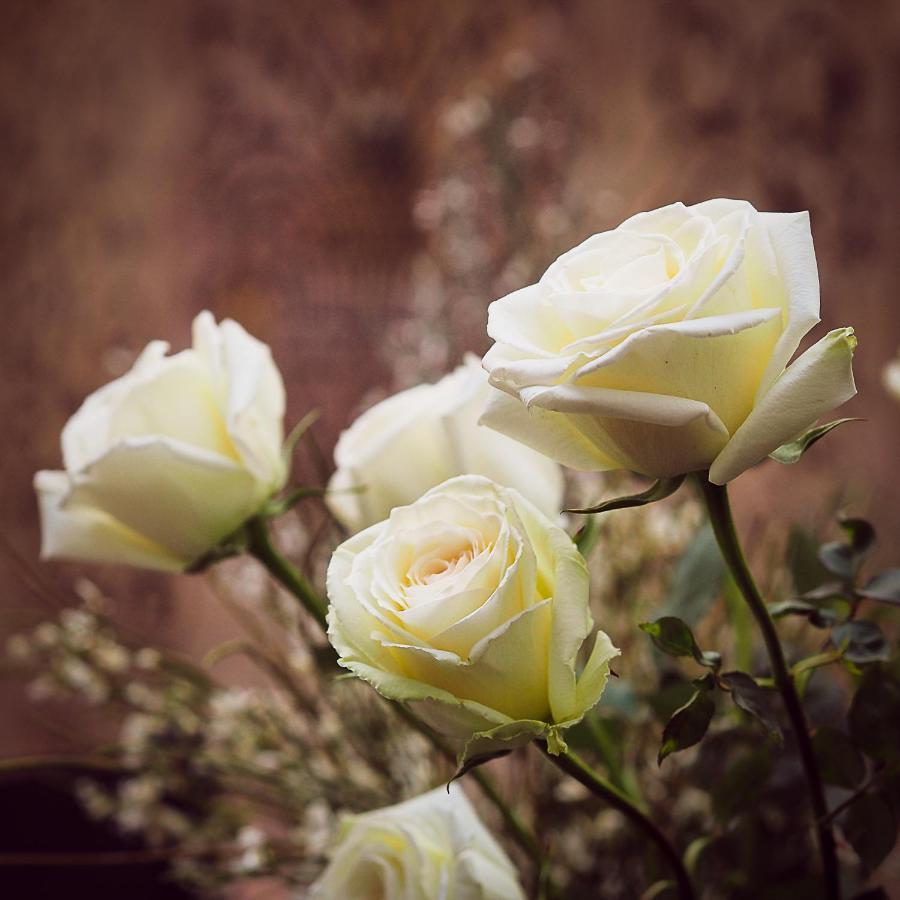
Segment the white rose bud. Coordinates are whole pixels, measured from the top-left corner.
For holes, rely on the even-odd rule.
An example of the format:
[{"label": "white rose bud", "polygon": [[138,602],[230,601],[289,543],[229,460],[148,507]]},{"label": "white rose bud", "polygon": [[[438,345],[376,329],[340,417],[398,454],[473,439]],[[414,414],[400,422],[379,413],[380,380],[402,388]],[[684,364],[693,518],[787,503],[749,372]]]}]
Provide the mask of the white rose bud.
[{"label": "white rose bud", "polygon": [[90,395],[62,431],[63,471],[41,471],[34,477],[42,517],[42,556],[122,563],[166,570],[180,570],[190,566],[257,511],[283,485],[287,471],[282,456],[284,386],[268,347],[229,319],[217,325],[210,312],[202,312],[193,322],[193,347],[168,357],[168,344],[156,340],[146,348],[129,372]]},{"label": "white rose bud", "polygon": [[900,358],[896,358],[886,366],[883,374],[884,384],[891,395],[900,402]]},{"label": "white rose bud", "polygon": [[[516,441],[477,423],[493,391],[477,357],[468,354],[463,364],[435,384],[425,384],[397,393],[365,411],[341,436],[335,448],[336,471],[330,483],[329,507],[350,533],[385,519],[394,507],[410,504],[427,490],[458,474],[479,474],[518,490],[549,516],[556,518],[562,507],[564,484],[559,466]],[[347,490],[361,487],[359,493]]]},{"label": "white rose bud", "polygon": [[339,662],[391,699],[407,702],[435,728],[466,743],[465,757],[544,736],[554,751],[562,748],[561,730],[578,721],[599,700],[608,676],[610,659],[619,654],[605,633],[598,632],[590,655],[579,675],[575,663],[594,626],[588,604],[589,585],[586,564],[567,534],[518,493],[478,476],[459,476],[431,490],[410,506],[395,508],[388,519],[350,538],[335,550],[327,572],[329,639],[339,654]]},{"label": "white rose bud", "polygon": [[319,880],[312,887],[310,896],[316,900],[381,900],[524,900],[525,896],[512,863],[479,818],[458,786],[451,785],[449,794],[443,786],[404,803],[344,818],[340,827],[331,861]]},{"label": "white rose bud", "polygon": [[856,342],[851,328],[833,330],[786,368],[804,335],[819,321],[819,283],[808,214],[759,213],[745,201],[718,199],[687,207],[680,203],[632,217],[612,231],[597,234],[559,258],[537,282],[490,304],[488,332],[496,342],[483,360],[492,384],[504,391],[493,396],[482,422],[580,470],[627,469],[653,477],[668,477],[708,468],[711,482],[724,484],[812,425],[819,417],[855,395],[850,359]]}]

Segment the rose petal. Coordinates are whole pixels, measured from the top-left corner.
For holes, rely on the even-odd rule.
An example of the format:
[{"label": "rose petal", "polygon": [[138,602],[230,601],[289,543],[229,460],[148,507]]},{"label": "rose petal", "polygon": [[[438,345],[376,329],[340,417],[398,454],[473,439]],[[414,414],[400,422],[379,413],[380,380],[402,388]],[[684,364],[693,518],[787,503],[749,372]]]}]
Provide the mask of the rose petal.
[{"label": "rose petal", "polygon": [[61,471],[40,471],[35,475],[34,484],[38,496],[41,521],[41,558],[59,558],[118,563],[168,571],[182,570],[191,560],[180,557],[124,525],[108,514],[95,508],[66,501],[72,487],[68,475]]},{"label": "rose petal", "polygon": [[801,355],[782,375],[759,402],[710,467],[709,479],[716,484],[724,484],[765,458],[768,454],[812,425],[818,418],[851,398],[856,393],[851,364],[856,341],[852,328],[842,328],[831,332]]}]

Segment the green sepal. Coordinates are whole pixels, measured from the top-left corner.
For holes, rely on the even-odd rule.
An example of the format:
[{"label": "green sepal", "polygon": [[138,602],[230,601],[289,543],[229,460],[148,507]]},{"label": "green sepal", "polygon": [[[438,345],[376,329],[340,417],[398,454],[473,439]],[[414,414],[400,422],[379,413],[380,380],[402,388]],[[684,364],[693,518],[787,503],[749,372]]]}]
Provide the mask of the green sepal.
[{"label": "green sepal", "polygon": [[286,439],[282,447],[282,457],[289,477],[291,471],[293,455],[300,440],[313,424],[316,422],[320,415],[319,410],[313,409],[301,418],[301,419],[292,429]]},{"label": "green sepal", "polygon": [[679,475],[671,478],[661,478],[645,491],[635,494],[604,501],[593,507],[574,509],[567,509],[563,512],[585,515],[601,513],[614,510],[641,506],[667,498],[675,492],[685,480],[686,475]]},{"label": "green sepal", "polygon": [[862,420],[858,418],[842,418],[810,429],[798,438],[782,445],[769,454],[770,458],[784,465],[791,465],[799,461],[806,451],[832,430],[845,423]]}]

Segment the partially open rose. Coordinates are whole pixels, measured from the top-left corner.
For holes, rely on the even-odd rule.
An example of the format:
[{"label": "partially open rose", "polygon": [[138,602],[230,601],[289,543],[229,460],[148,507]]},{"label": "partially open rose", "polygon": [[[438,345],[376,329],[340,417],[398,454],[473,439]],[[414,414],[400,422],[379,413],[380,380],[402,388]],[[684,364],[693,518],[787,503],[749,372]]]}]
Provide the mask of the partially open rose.
[{"label": "partially open rose", "polygon": [[581,672],[577,669],[578,654],[594,627],[588,606],[588,573],[583,559],[567,534],[518,493],[478,476],[461,476],[434,488],[410,506],[394,508],[390,518],[350,538],[335,551],[328,569],[329,636],[341,663],[391,699],[409,702],[439,730],[465,740],[486,732],[502,744],[544,735],[556,747],[562,729],[576,722],[598,701],[607,681],[610,660],[619,653],[601,631]]},{"label": "partially open rose", "polygon": [[679,203],[632,217],[613,230],[595,235],[559,258],[536,283],[490,304],[488,332],[496,342],[483,359],[492,384],[503,392],[494,395],[481,421],[574,468],[588,470],[623,468],[658,478],[709,469],[709,480],[723,485],[813,424],[819,417],[856,394],[850,363],[856,341],[850,327],[832,331],[786,368],[802,337],[818,322],[819,296],[817,269],[807,214],[758,213],[748,202],[718,199],[687,207]]},{"label": "partially open rose", "polygon": [[479,818],[458,785],[451,785],[449,789],[442,787],[393,806],[347,817],[343,820],[330,863],[310,892],[314,900],[433,900],[524,900],[525,896],[512,863]]},{"label": "partially open rose", "polygon": [[334,514],[351,533],[385,519],[394,507],[412,503],[427,490],[456,475],[480,474],[519,491],[553,519],[563,507],[564,482],[560,467],[540,454],[477,422],[492,392],[479,359],[469,353],[462,364],[435,384],[422,384],[393,395],[366,410],[341,435],[335,449],[336,471],[329,485],[328,504]]},{"label": "partially open rose", "polygon": [[35,477],[42,524],[42,555],[178,570],[191,565],[255,513],[283,485],[287,471],[281,448],[285,398],[282,380],[268,347],[230,319],[217,324],[210,312],[202,312],[193,322],[193,347],[170,356],[166,342],[150,342],[129,372],[91,394],[68,422],[62,432],[63,471],[39,471]]}]

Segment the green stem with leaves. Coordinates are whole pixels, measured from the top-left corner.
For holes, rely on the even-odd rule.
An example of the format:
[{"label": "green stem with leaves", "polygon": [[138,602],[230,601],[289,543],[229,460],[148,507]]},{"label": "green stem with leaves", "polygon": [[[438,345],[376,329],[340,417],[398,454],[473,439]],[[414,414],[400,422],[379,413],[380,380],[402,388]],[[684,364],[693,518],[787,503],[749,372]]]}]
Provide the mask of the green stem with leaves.
[{"label": "green stem with leaves", "polygon": [[544,755],[561,770],[579,782],[595,795],[620,812],[647,837],[654,843],[672,871],[677,892],[680,900],[693,900],[695,895],[690,878],[679,853],[659,827],[638,808],[625,793],[602,777],[574,752],[569,749],[558,755],[551,754],[545,741],[537,740],[536,744]]},{"label": "green stem with leaves", "polygon": [[[293,564],[280,554],[271,542],[265,520],[258,516],[245,525],[248,542],[247,551],[258,560],[280,584],[296,597],[320,626],[324,634],[327,630],[326,604],[313,587]],[[484,774],[476,770],[471,773],[485,795],[498,810],[515,840],[534,862],[543,877],[547,867],[547,862],[538,842],[499,794],[490,779]],[[455,762],[456,754],[435,732],[422,722],[400,703],[391,703],[393,707],[408,724],[428,739],[442,755]]]},{"label": "green stem with leaves", "polygon": [[824,897],[828,900],[840,900],[839,870],[833,833],[827,821],[828,810],[822,781],[812,743],[806,718],[773,621],[753,577],[743,553],[733,520],[726,486],[715,485],[709,481],[706,473],[700,473],[697,477],[720,550],[744,599],[756,620],[766,646],[771,666],[774,683],[782,698],[795,738],[806,779],[815,820],[825,888]]}]

